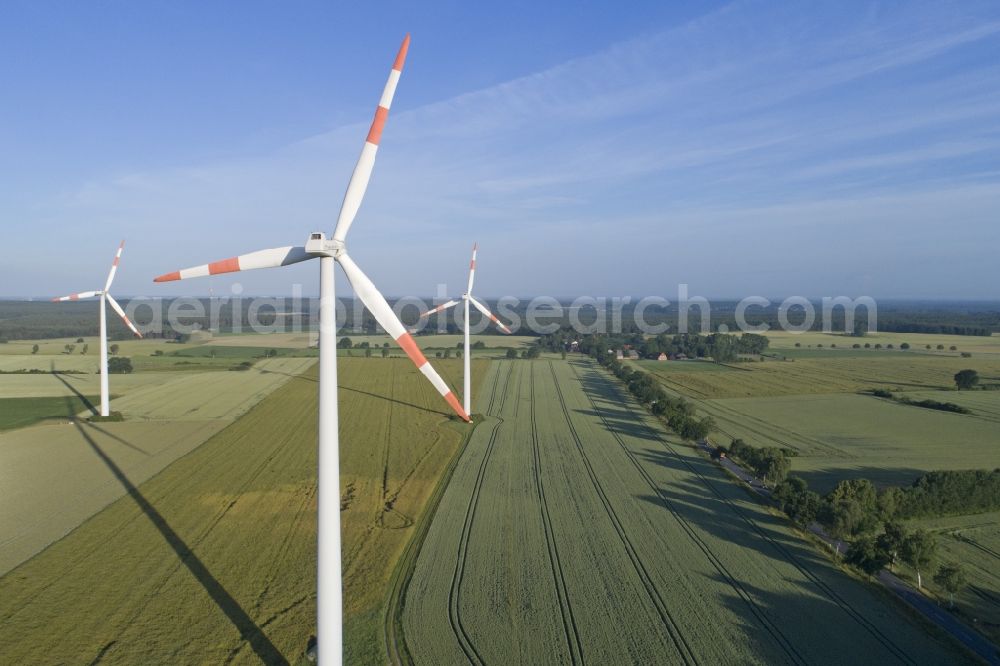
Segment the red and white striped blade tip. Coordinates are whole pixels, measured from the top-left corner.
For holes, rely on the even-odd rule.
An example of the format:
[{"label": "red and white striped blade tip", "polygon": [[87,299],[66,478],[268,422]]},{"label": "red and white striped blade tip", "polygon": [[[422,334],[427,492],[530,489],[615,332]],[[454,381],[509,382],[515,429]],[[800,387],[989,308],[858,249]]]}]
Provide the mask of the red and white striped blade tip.
[{"label": "red and white striped blade tip", "polygon": [[396,57],[393,65],[393,69],[401,72],[403,68],[407,54],[411,38],[409,33],[407,33],[404,38]]},{"label": "red and white striped blade tip", "polygon": [[240,255],[226,259],[176,271],[158,276],[153,281],[159,283],[226,273],[284,266],[305,261],[314,257],[301,246],[286,246],[284,247],[266,249]]}]

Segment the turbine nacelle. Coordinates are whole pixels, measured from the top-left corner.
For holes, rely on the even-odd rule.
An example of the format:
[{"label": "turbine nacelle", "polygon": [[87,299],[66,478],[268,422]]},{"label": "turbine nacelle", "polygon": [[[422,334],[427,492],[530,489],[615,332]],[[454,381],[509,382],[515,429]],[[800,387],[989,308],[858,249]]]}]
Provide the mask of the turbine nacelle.
[{"label": "turbine nacelle", "polygon": [[339,258],[345,251],[345,245],[344,241],[333,238],[327,239],[324,233],[320,232],[312,232],[305,245],[305,250],[308,254],[319,257],[324,256],[335,258]]}]

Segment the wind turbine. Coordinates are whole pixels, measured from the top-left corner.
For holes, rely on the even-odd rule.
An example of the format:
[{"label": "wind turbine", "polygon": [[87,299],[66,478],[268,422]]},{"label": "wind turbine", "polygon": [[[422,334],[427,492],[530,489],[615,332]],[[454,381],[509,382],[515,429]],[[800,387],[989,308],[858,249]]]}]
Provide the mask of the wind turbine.
[{"label": "wind turbine", "polygon": [[320,258],[320,353],[319,412],[317,645],[323,654],[329,655],[329,664],[340,664],[342,659],[342,602],[339,461],[334,263],[339,263],[361,301],[460,417],[468,423],[469,417],[449,387],[431,365],[377,288],[346,252],[345,239],[359,208],[370,179],[380,139],[410,43],[408,34],[404,39],[395,59],[360,156],[348,185],[332,239],[327,239],[322,232],[312,232],[304,246],[292,246],[263,250],[159,276],[153,281],[164,282],[237,271],[284,266],[316,258]]},{"label": "wind turbine", "polygon": [[[470,303],[499,327],[505,334],[512,334],[511,330],[495,316],[481,303],[471,295],[474,279],[478,244],[474,244],[472,251],[472,258],[470,263],[468,283],[466,292],[461,296],[464,304],[464,352],[463,356],[464,364],[463,399],[466,413],[471,413],[470,328],[469,323]],[[457,305],[458,301],[450,300],[422,314],[421,318],[427,317]]]},{"label": "wind turbine", "polygon": [[82,292],[52,299],[52,302],[73,301],[96,296],[100,296],[99,332],[100,340],[100,384],[101,398],[100,415],[105,417],[109,415],[108,347],[107,343],[106,314],[105,302],[109,303],[130,330],[141,339],[141,334],[129,319],[119,304],[108,292],[117,271],[124,245],[123,239],[117,251],[103,290]]}]

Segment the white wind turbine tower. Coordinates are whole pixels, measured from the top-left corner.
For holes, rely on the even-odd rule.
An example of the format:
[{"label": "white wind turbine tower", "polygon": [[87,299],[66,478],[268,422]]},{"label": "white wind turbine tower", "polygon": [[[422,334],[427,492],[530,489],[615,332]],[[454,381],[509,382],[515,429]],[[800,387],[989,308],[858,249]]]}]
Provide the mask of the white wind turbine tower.
[{"label": "white wind turbine tower", "polygon": [[[472,258],[470,263],[468,283],[466,292],[462,296],[464,307],[464,317],[463,321],[464,335],[464,352],[463,356],[464,364],[463,397],[465,412],[471,414],[471,374],[470,351],[470,327],[469,323],[470,303],[493,322],[506,334],[511,334],[511,330],[495,316],[480,302],[471,295],[474,279],[478,244],[474,244],[472,251]],[[458,301],[451,300],[422,314],[422,318],[442,311],[457,305]]]},{"label": "white wind turbine tower", "polygon": [[100,296],[99,332],[100,342],[100,385],[101,397],[100,416],[109,416],[108,349],[106,323],[106,311],[105,302],[109,303],[122,320],[135,335],[141,338],[141,334],[129,319],[119,304],[108,292],[117,271],[124,245],[123,239],[117,251],[103,290],[83,292],[52,299],[53,302],[66,301],[74,301],[95,296]]},{"label": "white wind turbine tower", "polygon": [[311,233],[304,246],[290,246],[259,251],[159,276],[154,281],[163,282],[237,271],[284,266],[316,258],[320,258],[320,351],[319,414],[317,648],[327,664],[340,664],[342,660],[342,599],[337,374],[334,272],[334,262],[339,263],[361,301],[460,417],[466,421],[470,420],[450,388],[428,362],[415,342],[376,287],[346,252],[345,239],[359,208],[370,179],[380,139],[411,39],[408,34],[399,49],[357,164],[349,182],[332,239],[327,239],[322,232]]}]

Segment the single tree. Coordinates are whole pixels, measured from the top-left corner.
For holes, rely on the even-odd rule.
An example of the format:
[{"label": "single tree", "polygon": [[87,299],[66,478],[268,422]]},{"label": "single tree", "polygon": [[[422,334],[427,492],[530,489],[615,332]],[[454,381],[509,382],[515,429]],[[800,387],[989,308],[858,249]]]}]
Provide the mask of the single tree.
[{"label": "single tree", "polygon": [[81,351],[81,355],[85,355],[88,353],[89,345],[87,344],[83,344]]},{"label": "single tree", "polygon": [[900,349],[905,350],[909,350],[910,348],[910,344],[905,342],[900,344]]},{"label": "single tree", "polygon": [[807,482],[802,478],[795,476],[790,476],[779,483],[777,483],[772,493],[772,497],[778,504],[780,509],[787,513],[787,509],[799,496],[807,491]]},{"label": "single tree", "polygon": [[874,575],[884,567],[887,561],[885,554],[877,546],[876,539],[870,535],[866,535],[855,540],[848,550],[845,556],[845,561],[864,572],[870,577]]},{"label": "single tree", "polygon": [[902,545],[901,554],[903,560],[908,564],[913,567],[917,575],[918,589],[922,589],[922,573],[932,564],[937,546],[936,539],[933,534],[924,529],[920,529],[907,536]]},{"label": "single tree", "polygon": [[133,367],[129,358],[125,357],[115,357],[108,360],[108,372],[114,374],[128,374],[133,371]]},{"label": "single tree", "polygon": [[343,349],[349,349],[354,345],[349,337],[343,337],[337,342],[337,347]]},{"label": "single tree", "polygon": [[67,344],[65,348],[68,354],[72,354],[75,349],[76,345],[72,344]]},{"label": "single tree", "polygon": [[505,357],[507,359],[516,359],[518,356],[517,351],[513,348],[508,348],[506,352]]},{"label": "single tree", "polygon": [[799,496],[789,508],[788,514],[791,519],[801,527],[807,527],[815,521],[819,515],[822,505],[822,499],[819,494],[811,490],[807,490]]},{"label": "single tree", "polygon": [[109,351],[111,355],[117,355],[118,352],[120,348],[118,344],[113,344],[109,346]]},{"label": "single tree", "polygon": [[389,356],[389,349],[387,346],[383,346],[381,350],[381,354],[382,358],[388,358]]},{"label": "single tree", "polygon": [[443,358],[447,359],[451,358],[451,349],[445,349],[443,352]]},{"label": "single tree", "polygon": [[561,359],[564,360],[567,358],[567,353],[565,350],[561,350]]},{"label": "single tree", "polygon": [[76,343],[83,343],[84,341],[85,340],[81,337],[79,337],[76,339]]},{"label": "single tree", "polygon": [[964,369],[954,375],[954,380],[958,389],[961,390],[966,389],[971,389],[979,383],[979,376],[976,370],[970,369]]},{"label": "single tree", "polygon": [[365,347],[364,350],[364,356],[369,359],[372,355],[372,349],[369,347]]},{"label": "single tree", "polygon": [[40,348],[38,344],[34,344],[32,348],[32,354],[37,354]]},{"label": "single tree", "polygon": [[966,586],[967,582],[965,573],[960,564],[944,564],[934,576],[935,582],[949,593],[949,605],[954,608],[954,595]]},{"label": "single tree", "polygon": [[887,563],[892,571],[898,560],[904,543],[908,536],[905,526],[898,522],[891,521],[884,524],[884,532],[877,538],[877,545],[884,554],[886,558]]},{"label": "single tree", "polygon": [[881,520],[886,521],[892,520],[902,504],[905,498],[905,493],[902,488],[895,486],[889,486],[878,492],[877,503],[878,513]]}]

